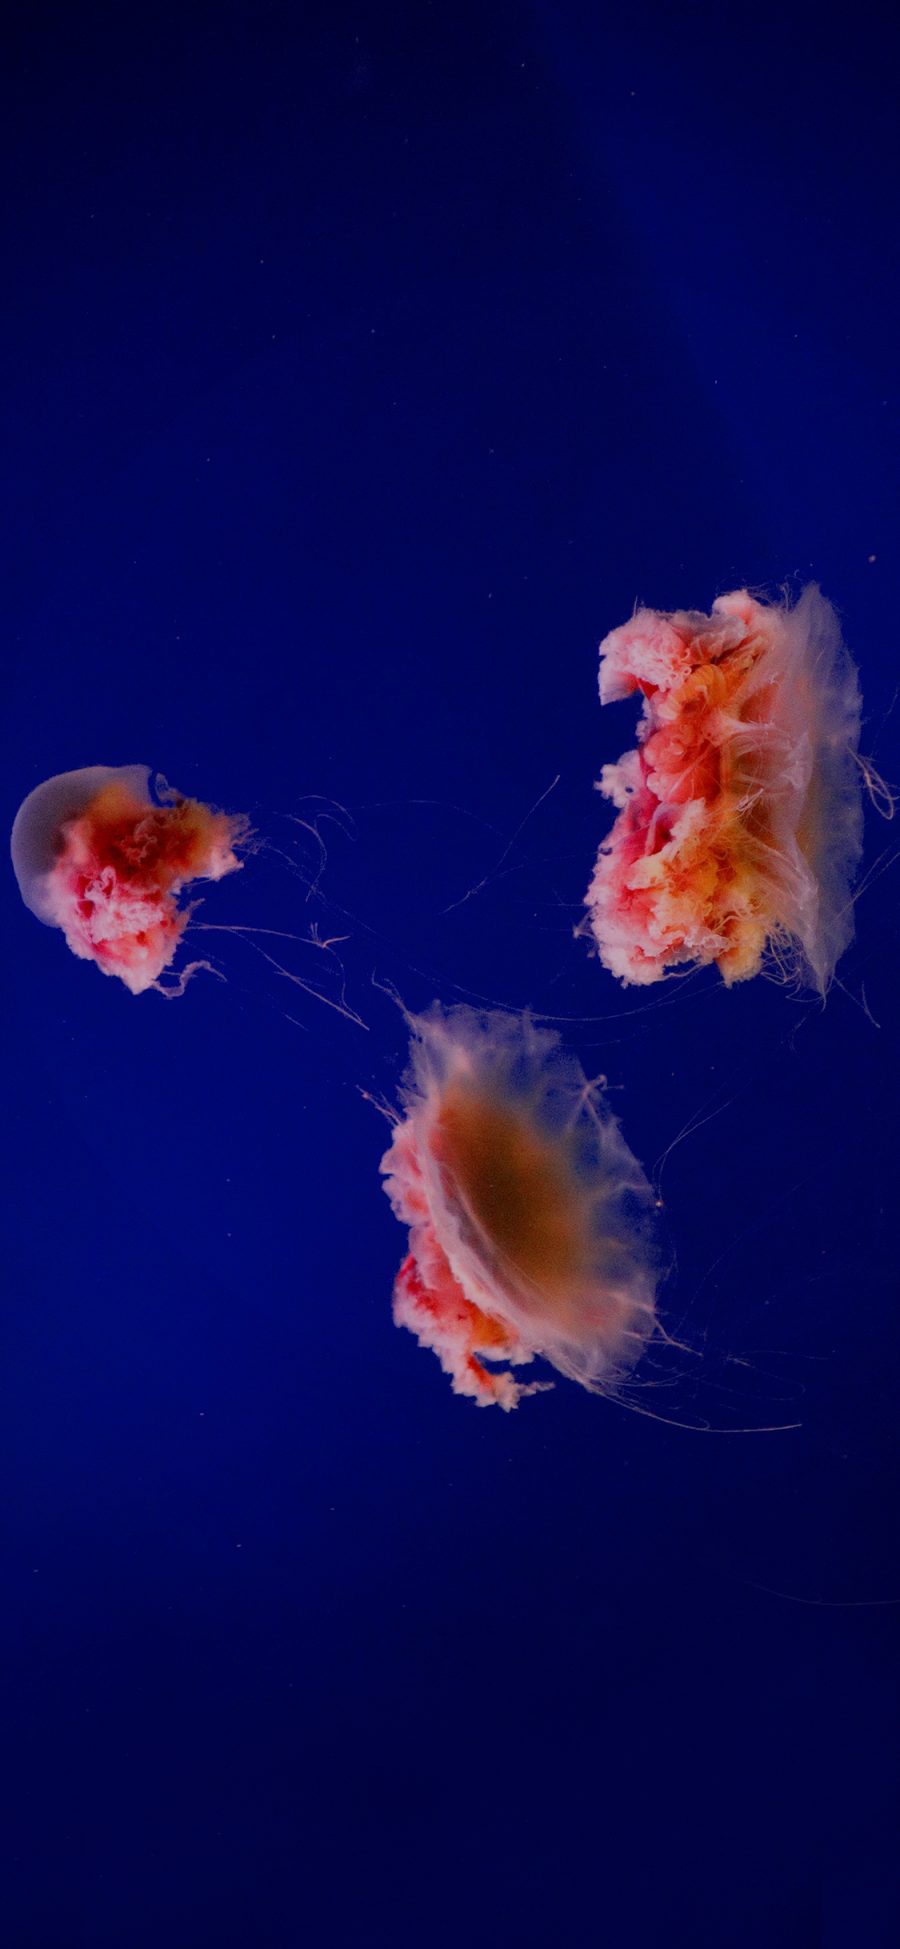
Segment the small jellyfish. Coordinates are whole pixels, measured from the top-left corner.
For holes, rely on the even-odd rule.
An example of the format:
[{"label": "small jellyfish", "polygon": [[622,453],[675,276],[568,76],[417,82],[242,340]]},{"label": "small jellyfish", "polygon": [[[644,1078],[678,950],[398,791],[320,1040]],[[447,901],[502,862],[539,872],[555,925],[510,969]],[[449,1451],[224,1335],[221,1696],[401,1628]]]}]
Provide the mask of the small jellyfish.
[{"label": "small jellyfish", "polygon": [[755,976],[766,963],[824,994],[854,928],[851,887],[862,846],[860,696],[856,669],[842,641],[837,616],[815,585],[807,586],[796,605],[757,602],[745,589],[717,598],[710,615],[642,609],[601,643],[600,694],[604,704],[640,692],[644,703],[637,748],[603,769],[599,787],[619,814],[600,850],[588,895],[584,930],[592,933],[604,965],[625,983],[651,984],[679,966],[716,964],[727,985]]},{"label": "small jellyfish", "polygon": [[61,928],[74,955],[94,962],[105,974],[118,976],[134,995],[152,988],[169,995],[180,993],[196,962],[167,986],[159,979],[173,960],[192,910],[177,903],[182,889],[197,878],[217,880],[242,866],[236,850],[251,837],[247,819],[221,812],[179,794],[157,778],[155,800],[149,790],[150,768],[140,764],[117,767],[93,766],[54,776],[33,790],[21,805],[12,829],[11,850],[14,870],[25,905],[45,924]]},{"label": "small jellyfish", "polygon": [[522,1383],[509,1371],[540,1356],[589,1390],[609,1393],[630,1372],[654,1330],[657,1275],[654,1195],[597,1083],[589,1083],[576,1060],[563,1051],[558,1036],[524,1016],[437,1005],[411,1021],[411,1061],[391,1145],[380,1166],[396,1217],[409,1227],[409,1250],[394,1287],[394,1319],[436,1353],[456,1393],[509,1410],[548,1383]]}]

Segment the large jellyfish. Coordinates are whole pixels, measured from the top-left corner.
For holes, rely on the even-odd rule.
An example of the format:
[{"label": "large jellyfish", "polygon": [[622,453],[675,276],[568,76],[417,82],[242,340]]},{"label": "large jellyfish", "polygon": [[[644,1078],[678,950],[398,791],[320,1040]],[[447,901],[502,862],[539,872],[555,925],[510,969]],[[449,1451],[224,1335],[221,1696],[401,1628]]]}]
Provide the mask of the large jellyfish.
[{"label": "large jellyfish", "polygon": [[637,748],[603,770],[599,787],[618,809],[618,817],[600,850],[587,899],[587,921],[605,965],[625,983],[650,984],[681,964],[716,964],[728,985],[759,973],[764,961],[823,993],[853,933],[852,879],[862,850],[860,698],[856,669],[843,643],[836,614],[815,585],[806,586],[797,604],[758,602],[745,589],[717,598],[710,614],[640,610],[601,643],[600,694],[603,703],[641,692],[644,703]]},{"label": "large jellyfish", "polygon": [[224,813],[182,796],[157,779],[157,800],[149,792],[150,768],[139,764],[116,767],[93,766],[58,775],[35,788],[20,806],[11,835],[12,862],[24,902],[43,923],[61,928],[73,953],[93,962],[106,974],[118,976],[134,995],[152,988],[167,994],[181,993],[191,967],[166,986],[159,978],[172,962],[192,910],[177,903],[182,889],[197,878],[217,880],[242,865],[236,849],[251,836],[246,818]]},{"label": "large jellyfish", "polygon": [[509,1370],[539,1356],[592,1391],[611,1392],[634,1365],[654,1329],[656,1276],[654,1196],[601,1092],[560,1045],[559,1037],[525,1017],[436,1005],[411,1021],[411,1062],[404,1090],[404,1109],[381,1167],[394,1212],[410,1229],[409,1248],[394,1289],[394,1319],[436,1353],[456,1392],[509,1410],[548,1383],[520,1383]]}]

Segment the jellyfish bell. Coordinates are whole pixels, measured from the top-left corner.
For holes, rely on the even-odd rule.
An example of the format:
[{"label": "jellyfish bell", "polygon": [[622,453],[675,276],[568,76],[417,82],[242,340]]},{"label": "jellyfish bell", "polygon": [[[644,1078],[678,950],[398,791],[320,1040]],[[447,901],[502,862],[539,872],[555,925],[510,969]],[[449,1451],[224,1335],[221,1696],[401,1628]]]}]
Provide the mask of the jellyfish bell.
[{"label": "jellyfish bell", "polygon": [[411,1020],[411,1061],[393,1141],[380,1166],[395,1214],[409,1229],[409,1251],[395,1283],[394,1317],[437,1354],[456,1392],[508,1409],[548,1383],[522,1383],[510,1370],[540,1357],[590,1390],[609,1392],[631,1371],[656,1327],[655,1295],[659,1272],[653,1193],[598,1085],[589,1083],[577,1062],[563,1051],[558,1035],[524,1016],[438,1005]]},{"label": "jellyfish bell", "polygon": [[158,777],[155,798],[150,790],[151,769],[142,764],[117,767],[93,766],[57,775],[35,788],[21,805],[11,832],[12,864],[24,903],[44,924],[61,928],[72,952],[122,980],[134,995],[153,989],[166,994],[180,993],[197,962],[166,985],[160,978],[171,965],[191,914],[191,905],[179,905],[180,892],[196,879],[217,880],[241,867],[238,849],[249,841],[250,827],[243,815],[230,815],[179,794]]},{"label": "jellyfish bell", "polygon": [[836,613],[815,585],[808,585],[796,604],[760,602],[743,589],[716,599],[709,614],[640,610],[601,643],[600,694],[604,703],[639,693],[643,701],[637,748],[603,769],[599,786],[619,814],[600,849],[587,898],[586,923],[605,966],[625,983],[650,984],[685,964],[716,965],[728,986],[772,965],[824,995],[853,931],[852,884],[862,850],[861,768],[858,754],[861,702],[856,669],[843,643]]}]

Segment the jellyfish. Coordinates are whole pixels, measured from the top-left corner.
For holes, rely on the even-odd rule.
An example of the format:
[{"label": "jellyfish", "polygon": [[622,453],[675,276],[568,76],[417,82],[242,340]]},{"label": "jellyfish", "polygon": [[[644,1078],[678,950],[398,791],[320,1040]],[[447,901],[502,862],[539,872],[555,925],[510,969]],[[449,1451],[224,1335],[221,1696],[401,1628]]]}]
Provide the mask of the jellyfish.
[{"label": "jellyfish", "polygon": [[655,1201],[648,1180],[630,1151],[599,1083],[589,1083],[577,1061],[563,1050],[558,1035],[525,1016],[438,1005],[411,1019],[411,1059],[390,1147],[380,1166],[395,1215],[409,1228],[409,1250],[395,1282],[394,1321],[435,1352],[456,1393],[511,1411],[523,1396],[544,1390],[548,1382],[522,1382],[510,1371],[540,1357],[591,1391],[609,1393],[630,1372],[655,1329],[658,1268]]},{"label": "jellyfish", "polygon": [[33,790],[18,811],[10,840],[13,866],[24,903],[45,924],[61,928],[74,955],[94,962],[105,974],[118,976],[134,995],[153,989],[168,995],[181,993],[190,974],[203,963],[192,963],[170,984],[160,978],[171,965],[193,908],[178,904],[182,890],[198,878],[217,880],[242,866],[237,850],[250,839],[249,821],[182,796],[157,777],[155,798],[150,794],[150,767],[137,765],[93,766],[54,776]]},{"label": "jellyfish", "polygon": [[642,608],[601,643],[600,694],[603,703],[642,693],[638,747],[604,768],[598,786],[619,814],[600,850],[587,898],[586,923],[605,966],[624,983],[650,984],[685,964],[717,966],[727,985],[753,977],[765,965],[824,994],[854,930],[851,888],[862,848],[861,761],[858,756],[861,702],[856,669],[843,643],[835,611],[815,585],[807,585],[796,604],[761,602],[742,589],[716,599],[710,615],[683,611],[668,614]]}]

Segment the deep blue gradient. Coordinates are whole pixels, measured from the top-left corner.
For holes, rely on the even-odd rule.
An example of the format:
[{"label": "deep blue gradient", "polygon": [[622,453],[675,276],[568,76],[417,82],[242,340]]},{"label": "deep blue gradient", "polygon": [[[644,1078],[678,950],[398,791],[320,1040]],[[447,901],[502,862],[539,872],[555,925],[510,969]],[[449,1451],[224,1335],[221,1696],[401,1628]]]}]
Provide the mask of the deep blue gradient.
[{"label": "deep blue gradient", "polygon": [[[336,935],[357,1027],[277,973],[243,936],[205,936],[226,981],[198,975],[181,1002],[134,997],[73,958],[4,885],[3,1680],[2,1942],[11,1949],[553,1949],[589,1943],[748,1949],[878,1949],[897,1940],[898,937],[894,830],[871,814],[857,939],[825,1008],[759,980],[728,994],[711,974],[646,993],[621,991],[572,935],[606,813],[591,782],[632,740],[634,711],[596,702],[596,642],[635,602],[705,607],[722,588],[818,580],[839,609],[865,688],[865,750],[897,781],[897,160],[892,48],[869,19],[698,6],[249,4],[21,9],[4,74],[4,818],[39,779],[80,764],[146,761],[187,791],[250,814],[270,849],[205,898],[204,920]],[[404,1245],[377,1178],[388,1127],[360,1091],[394,1096],[406,1043],[391,984],[409,1007],[480,996],[553,1014],[590,1074],[606,1073],[630,1143],[650,1171],[693,1117],[660,1174],[673,1261],[661,1306],[688,1351],[644,1406],[726,1426],[800,1421],[792,1434],[681,1431],[560,1384],[507,1418],[455,1399],[435,1360],[391,1326],[390,1287]],[[286,863],[313,793],[343,808],[318,894]],[[315,982],[326,964],[313,946],[283,943],[285,966]]]}]

